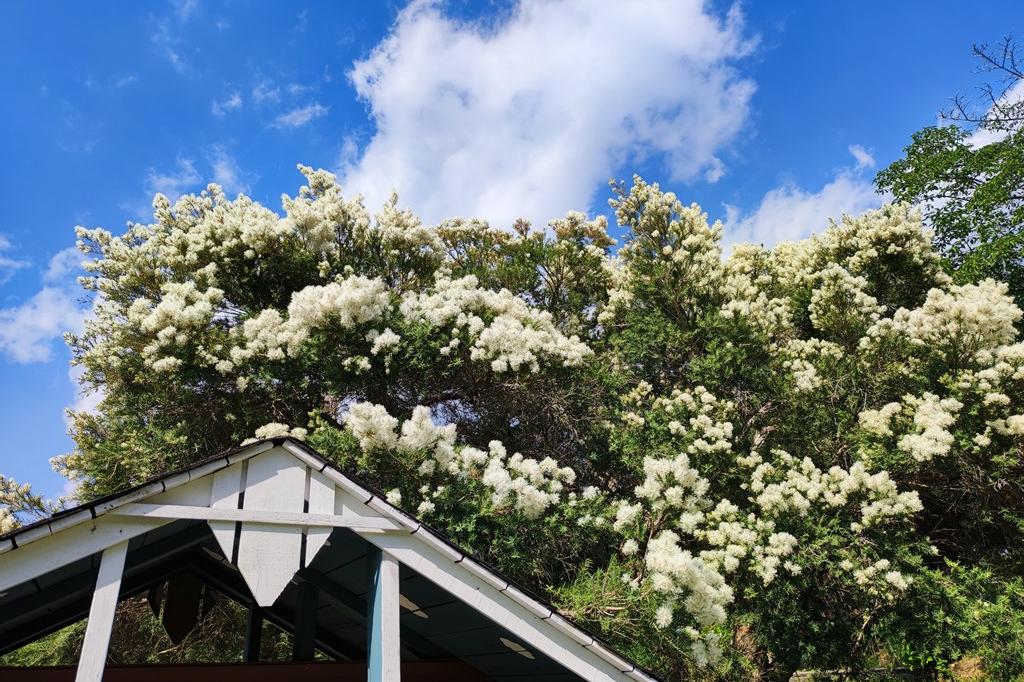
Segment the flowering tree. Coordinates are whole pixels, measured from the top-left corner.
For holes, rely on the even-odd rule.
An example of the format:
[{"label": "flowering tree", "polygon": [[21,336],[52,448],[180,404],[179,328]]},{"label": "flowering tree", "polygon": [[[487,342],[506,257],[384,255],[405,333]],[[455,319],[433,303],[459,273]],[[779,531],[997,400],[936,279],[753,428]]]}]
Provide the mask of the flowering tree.
[{"label": "flowering tree", "polygon": [[992,75],[994,82],[982,84],[977,100],[960,95],[953,98],[953,108],[942,113],[943,125],[925,127],[915,133],[903,156],[877,174],[875,181],[880,191],[891,193],[897,200],[919,206],[935,234],[935,246],[948,261],[952,275],[959,282],[975,282],[989,276],[1006,282],[1018,306],[1024,304],[1024,164],[1024,85],[1023,54],[1010,35],[995,46],[974,45],[972,52],[978,61],[978,71]]},{"label": "flowering tree", "polygon": [[[358,198],[345,200],[331,173],[299,167],[308,182],[295,198],[283,197],[283,217],[243,196],[231,202],[216,185],[173,204],[157,194],[152,225],[135,225],[118,238],[103,230],[79,230],[81,247],[95,258],[83,283],[94,297],[94,314],[81,335],[68,338],[86,385],[104,395],[97,412],[72,415],[77,451],[56,461],[85,497],[112,491],[244,440],[291,434],[388,491],[388,500],[422,517],[512,576],[531,584],[645,664],[664,673],[741,677],[759,671],[781,676],[800,667],[856,667],[881,656],[912,666],[941,666],[988,645],[984,633],[944,630],[937,609],[977,614],[979,604],[1020,605],[1011,580],[1024,561],[1024,344],[1016,343],[1021,312],[996,281],[956,286],[944,272],[917,215],[898,205],[843,220],[810,239],[773,248],[739,245],[723,260],[720,225],[653,184],[614,185],[613,208],[625,242],[616,250],[605,220],[571,212],[542,232],[518,223],[511,232],[462,218],[427,228],[393,199],[372,217]],[[12,512],[27,512],[44,504],[10,481]],[[1021,672],[1005,645],[989,669]]]}]

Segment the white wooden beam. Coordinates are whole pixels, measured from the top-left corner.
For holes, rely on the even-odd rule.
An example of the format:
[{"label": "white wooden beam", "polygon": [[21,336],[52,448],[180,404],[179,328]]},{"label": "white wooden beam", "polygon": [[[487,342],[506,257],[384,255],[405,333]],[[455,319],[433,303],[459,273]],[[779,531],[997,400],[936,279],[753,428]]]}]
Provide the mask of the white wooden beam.
[{"label": "white wooden beam", "polygon": [[400,646],[399,565],[395,557],[372,546],[369,556],[370,583],[367,601],[367,630],[368,682],[399,682],[401,666]]},{"label": "white wooden beam", "polygon": [[[248,465],[244,462],[239,462],[214,473],[211,482],[211,493],[209,499],[209,506],[216,509],[236,509],[240,506],[239,502],[243,484],[243,468]],[[236,523],[209,520],[208,524],[224,555],[229,561],[233,561],[235,556],[235,533]],[[179,500],[175,504],[183,504]]]},{"label": "white wooden beam", "polygon": [[457,563],[417,535],[388,534],[366,536],[367,540],[485,616],[518,636],[531,647],[539,651],[582,678],[594,682],[620,682],[623,671],[556,628],[491,582],[484,580],[463,564],[472,561],[467,558]]},{"label": "white wooden beam", "polygon": [[267,524],[317,528],[326,527],[342,527],[351,528],[359,532],[395,530],[402,529],[398,524],[390,520],[378,517],[358,516],[351,514],[334,515],[330,514],[201,507],[181,505],[157,505],[136,503],[124,506],[108,513],[117,516],[168,519],[192,519],[237,522],[255,522]]},{"label": "white wooden beam", "polygon": [[171,519],[157,518],[132,518],[105,516],[94,519],[88,523],[81,523],[6,553],[3,557],[0,573],[0,592],[80,559],[90,556],[124,540],[128,540],[170,523]]},{"label": "white wooden beam", "polygon": [[113,622],[118,600],[128,544],[126,539],[104,550],[99,568],[96,586],[93,596],[85,635],[76,676],[76,682],[101,682],[105,666]]},{"label": "white wooden beam", "polygon": [[[312,514],[333,515],[335,508],[335,497],[336,487],[332,482],[317,471],[309,469],[309,473],[307,497],[308,501],[306,517]],[[317,554],[327,541],[332,531],[332,527],[319,527],[307,529],[306,536],[305,554],[303,558],[304,566],[311,565]],[[367,520],[370,524],[359,526],[363,528],[378,528],[383,524],[392,523],[384,519],[375,518]],[[352,522],[349,527],[360,525]],[[347,516],[354,519],[355,515],[350,514]]]}]

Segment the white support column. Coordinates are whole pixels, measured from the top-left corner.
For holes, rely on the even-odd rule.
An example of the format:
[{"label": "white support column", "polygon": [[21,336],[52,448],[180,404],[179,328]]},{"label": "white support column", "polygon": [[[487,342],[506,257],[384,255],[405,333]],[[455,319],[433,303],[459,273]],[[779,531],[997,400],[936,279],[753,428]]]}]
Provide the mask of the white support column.
[{"label": "white support column", "polygon": [[368,682],[400,682],[399,573],[399,563],[393,556],[372,546],[369,556],[370,582],[370,591],[367,598],[368,666]]},{"label": "white support column", "polygon": [[100,682],[103,676],[115,611],[118,601],[122,576],[129,541],[125,540],[107,548],[102,555],[97,581],[91,604],[87,627],[76,676],[76,682]]}]

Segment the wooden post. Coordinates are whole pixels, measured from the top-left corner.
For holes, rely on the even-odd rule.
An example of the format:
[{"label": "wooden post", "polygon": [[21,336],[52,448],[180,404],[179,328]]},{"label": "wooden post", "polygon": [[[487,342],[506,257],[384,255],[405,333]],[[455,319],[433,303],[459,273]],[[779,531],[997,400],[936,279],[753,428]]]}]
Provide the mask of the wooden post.
[{"label": "wooden post", "polygon": [[400,682],[399,577],[399,564],[395,558],[373,546],[369,554],[370,586],[367,602],[368,643],[367,647],[368,667],[368,682]]},{"label": "wooden post", "polygon": [[104,671],[114,617],[118,601],[122,576],[127,552],[128,540],[124,540],[103,550],[97,579],[96,588],[93,595],[86,632],[77,669],[76,682],[100,682]]},{"label": "wooden post", "polygon": [[262,635],[263,615],[263,609],[254,603],[249,608],[247,615],[243,658],[245,663],[254,663],[259,662]]},{"label": "wooden post", "polygon": [[315,584],[303,580],[299,582],[295,618],[295,627],[293,643],[293,661],[310,661],[314,659],[319,591]]}]

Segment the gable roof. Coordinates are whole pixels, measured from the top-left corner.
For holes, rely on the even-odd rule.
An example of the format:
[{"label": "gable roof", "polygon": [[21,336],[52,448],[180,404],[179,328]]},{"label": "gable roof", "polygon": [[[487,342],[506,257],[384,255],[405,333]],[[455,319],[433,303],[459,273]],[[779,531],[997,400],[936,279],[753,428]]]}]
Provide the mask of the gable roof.
[{"label": "gable roof", "polygon": [[[554,606],[454,544],[441,533],[388,502],[380,491],[337,467],[301,441],[286,437],[260,441],[220,453],[184,469],[157,476],[132,488],[85,503],[0,536],[0,593],[21,581],[35,579],[30,563],[15,560],[26,548],[51,536],[54,550],[62,537],[75,535],[74,529],[96,520],[114,515],[125,506],[181,489],[185,486],[276,448],[286,451],[301,463],[329,479],[340,490],[358,499],[372,514],[393,522],[408,533],[367,534],[366,539],[492,620],[499,613],[505,615],[501,625],[559,660],[559,653],[566,654],[561,662],[570,670],[589,679],[654,681],[657,677],[621,655],[599,637],[561,615]],[[144,533],[152,527],[144,526],[128,532]],[[67,562],[80,557],[71,553],[61,558]],[[6,570],[13,563],[13,570]]]}]

